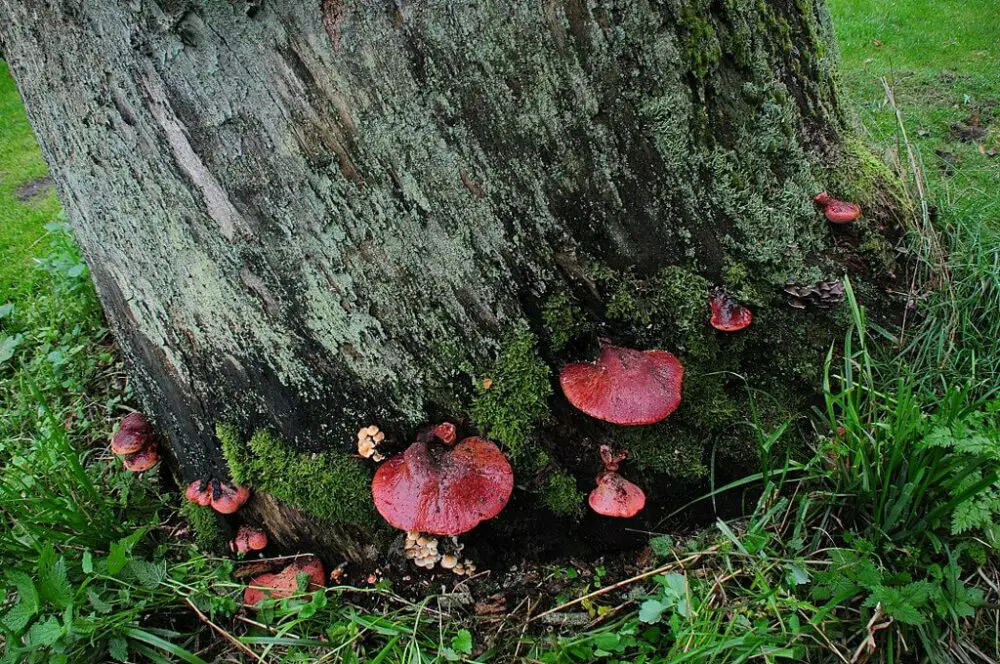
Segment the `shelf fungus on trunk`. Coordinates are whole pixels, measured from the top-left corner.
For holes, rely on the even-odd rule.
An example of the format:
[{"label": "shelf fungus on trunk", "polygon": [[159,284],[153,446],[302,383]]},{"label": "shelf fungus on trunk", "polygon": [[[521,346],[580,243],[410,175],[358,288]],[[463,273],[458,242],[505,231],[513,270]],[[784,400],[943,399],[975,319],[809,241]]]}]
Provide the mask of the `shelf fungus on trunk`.
[{"label": "shelf fungus on trunk", "polygon": [[252,551],[259,551],[265,549],[268,543],[268,538],[266,534],[263,530],[251,526],[244,525],[239,527],[235,537],[229,544],[230,550],[234,553],[246,554]]},{"label": "shelf fungus on trunk", "polygon": [[601,445],[600,452],[604,469],[596,479],[597,485],[589,495],[588,502],[593,511],[604,516],[619,518],[629,518],[636,515],[644,508],[646,500],[644,492],[638,486],[622,477],[618,472],[620,463],[627,458],[627,452],[613,453],[609,445]]},{"label": "shelf fungus on trunk", "polygon": [[150,469],[158,463],[159,457],[155,433],[149,421],[141,413],[133,412],[122,418],[118,428],[111,441],[111,450],[113,454],[122,458],[125,469],[131,472],[139,473]]},{"label": "shelf fungus on trunk", "polygon": [[829,222],[836,224],[848,224],[852,223],[861,217],[861,207],[857,204],[843,201],[832,197],[826,192],[822,192],[815,197],[814,201],[823,211]]},{"label": "shelf fungus on trunk", "polygon": [[421,434],[404,452],[391,458],[378,468],[372,482],[372,495],[377,510],[390,525],[401,530],[438,535],[459,535],[498,515],[507,504],[513,489],[513,471],[507,459],[493,442],[476,437],[469,437],[454,445],[456,438],[454,425],[445,424]]},{"label": "shelf fungus on trunk", "polygon": [[618,425],[645,425],[657,423],[669,416],[680,405],[684,368],[673,354],[663,350],[640,351],[616,346],[602,341],[601,351],[595,363],[569,363],[560,374],[560,383],[565,396],[573,406],[592,417]]},{"label": "shelf fungus on trunk", "polygon": [[803,310],[810,306],[822,309],[830,309],[845,299],[845,288],[843,282],[838,279],[825,282],[821,282],[811,286],[801,286],[793,283],[787,284],[784,289],[788,304],[794,308]]},{"label": "shelf fungus on trunk", "polygon": [[727,293],[724,289],[720,288],[714,291],[709,302],[712,313],[710,323],[714,329],[726,332],[735,332],[745,329],[751,324],[753,317],[752,311]]},{"label": "shelf fungus on trunk", "polygon": [[310,592],[323,587],[325,583],[325,572],[322,562],[314,556],[308,556],[293,562],[277,573],[267,573],[259,575],[253,578],[244,593],[244,604],[253,607],[266,598],[281,599],[300,593],[299,582],[299,574],[306,574],[306,582],[304,592]]},{"label": "shelf fungus on trunk", "polygon": [[248,488],[223,482],[217,479],[204,479],[194,481],[188,485],[185,491],[185,495],[188,500],[204,507],[209,506],[220,514],[232,514],[238,511],[249,498],[250,492]]}]

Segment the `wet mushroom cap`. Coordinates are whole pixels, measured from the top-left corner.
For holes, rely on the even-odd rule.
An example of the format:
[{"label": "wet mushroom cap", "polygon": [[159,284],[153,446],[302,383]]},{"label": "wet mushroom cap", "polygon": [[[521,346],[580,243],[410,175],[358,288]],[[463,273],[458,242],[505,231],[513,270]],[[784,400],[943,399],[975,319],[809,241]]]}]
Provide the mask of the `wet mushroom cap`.
[{"label": "wet mushroom cap", "polygon": [[743,330],[751,324],[753,316],[751,310],[738,302],[724,291],[718,290],[710,300],[710,306],[712,311],[711,322],[712,327],[721,331],[730,332]]},{"label": "wet mushroom cap", "polygon": [[188,500],[201,506],[206,507],[210,505],[212,496],[211,489],[207,480],[195,480],[188,485],[185,491],[185,495]]},{"label": "wet mushroom cap", "polygon": [[260,529],[244,525],[239,528],[234,539],[230,544],[230,548],[241,553],[247,553],[250,551],[258,551],[264,549],[268,543],[268,539],[266,533]]},{"label": "wet mushroom cap", "polygon": [[149,447],[132,454],[124,455],[123,460],[125,469],[131,472],[140,473],[150,469],[156,465],[159,460],[159,457],[155,448]]},{"label": "wet mushroom cap", "polygon": [[120,430],[129,431],[144,434],[152,434],[153,430],[151,425],[147,419],[142,413],[136,412],[131,412],[122,418],[120,425]]},{"label": "wet mushroom cap", "polygon": [[451,448],[419,439],[404,452],[390,459],[380,467],[373,478],[372,493],[376,508],[387,522],[398,529],[438,535],[457,535],[469,531],[481,522],[495,517],[507,504],[513,489],[513,472],[507,459],[493,442],[470,436]]},{"label": "wet mushroom cap", "polygon": [[589,494],[588,503],[595,512],[604,516],[620,518],[629,518],[634,516],[645,507],[645,494],[638,486],[624,478],[616,472],[605,472],[597,477],[597,487]]},{"label": "wet mushroom cap", "polygon": [[118,430],[113,437],[111,443],[111,451],[116,455],[120,456],[128,454],[134,454],[147,447],[150,442],[149,435],[146,433],[123,428]]},{"label": "wet mushroom cap", "polygon": [[249,489],[242,487],[225,483],[218,483],[218,491],[211,491],[211,507],[217,512],[221,514],[232,514],[238,511],[249,498]]},{"label": "wet mushroom cap", "polygon": [[560,383],[565,396],[573,406],[594,418],[620,425],[649,425],[665,419],[680,405],[684,369],[678,359],[669,352],[661,350],[640,351],[611,345],[604,345],[597,360],[592,363],[573,363],[566,366],[560,374]]},{"label": "wet mushroom cap", "polygon": [[299,574],[304,574],[308,577],[305,592],[310,592],[323,587],[325,580],[325,571],[321,561],[312,555],[305,559],[291,563],[278,573],[267,573],[256,576],[251,580],[250,585],[244,592],[244,604],[253,607],[265,598],[281,599],[294,595],[299,592],[298,578]]},{"label": "wet mushroom cap", "polygon": [[836,200],[831,200],[826,206],[824,210],[825,217],[832,223],[839,224],[845,224],[852,223],[861,217],[861,209],[859,205],[852,203]]}]

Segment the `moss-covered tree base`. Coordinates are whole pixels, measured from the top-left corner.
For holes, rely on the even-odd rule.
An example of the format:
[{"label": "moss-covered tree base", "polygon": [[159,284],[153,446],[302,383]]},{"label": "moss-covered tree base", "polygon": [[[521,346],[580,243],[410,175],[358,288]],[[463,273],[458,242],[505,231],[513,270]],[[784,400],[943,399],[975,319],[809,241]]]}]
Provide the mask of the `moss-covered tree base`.
[{"label": "moss-covered tree base", "polygon": [[[822,358],[843,327],[843,310],[790,310],[781,289],[851,276],[868,303],[877,303],[892,269],[893,195],[885,193],[877,164],[852,141],[839,110],[830,22],[822,0],[555,0],[544,2],[278,2],[193,0],[81,3],[0,1],[0,37],[141,399],[171,443],[181,480],[231,476],[258,491],[247,518],[260,520],[286,548],[322,546],[359,560],[373,556],[386,539],[366,493],[372,466],[352,457],[356,430],[374,422],[389,434],[386,452],[400,451],[420,426],[448,418],[500,441],[516,466],[518,489],[504,517],[482,528],[483,538],[531,533],[546,518],[545,538],[614,545],[624,525],[597,521],[582,506],[599,466],[596,446],[606,441],[632,452],[624,468],[651,496],[644,526],[701,486],[707,473],[752,469],[757,453],[748,420],[772,427],[801,413],[818,383]],[[593,357],[600,336],[630,346],[672,350],[687,368],[683,405],[665,424],[626,431],[593,421],[567,406],[555,379],[564,362]],[[708,326],[707,293],[720,285],[754,309],[755,323],[739,335],[718,334]],[[861,202],[867,214],[855,227],[831,228],[811,201],[822,190]]]}]

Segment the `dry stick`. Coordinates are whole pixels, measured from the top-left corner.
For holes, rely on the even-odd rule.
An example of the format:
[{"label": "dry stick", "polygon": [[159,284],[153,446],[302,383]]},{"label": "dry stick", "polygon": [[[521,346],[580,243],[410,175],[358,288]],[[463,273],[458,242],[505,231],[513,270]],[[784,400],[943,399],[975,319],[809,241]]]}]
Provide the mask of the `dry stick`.
[{"label": "dry stick", "polygon": [[575,605],[639,581],[684,565],[691,562],[695,562],[708,553],[713,553],[720,549],[720,545],[715,545],[706,550],[641,574],[621,581],[609,586],[597,590],[548,610],[532,618],[530,622],[532,622]]},{"label": "dry stick", "polygon": [[231,643],[238,649],[258,662],[263,664],[264,660],[254,651],[246,645],[241,642],[228,632],[214,623],[187,597],[185,601],[198,617],[218,634]]}]

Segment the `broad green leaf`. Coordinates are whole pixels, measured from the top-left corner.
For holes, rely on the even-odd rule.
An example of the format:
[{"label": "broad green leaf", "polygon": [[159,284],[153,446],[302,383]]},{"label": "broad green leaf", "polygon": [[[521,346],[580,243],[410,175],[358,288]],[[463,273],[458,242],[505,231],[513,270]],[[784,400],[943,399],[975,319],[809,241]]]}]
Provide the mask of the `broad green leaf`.
[{"label": "broad green leaf", "polygon": [[654,623],[659,622],[663,613],[669,607],[656,599],[649,599],[641,604],[639,614],[639,620],[648,623]]},{"label": "broad green leaf", "polygon": [[22,572],[16,571],[11,571],[6,574],[8,579],[18,590],[18,601],[4,616],[2,621],[11,631],[18,632],[23,629],[38,611],[40,605],[39,598],[34,582],[30,576]]},{"label": "broad green leaf", "polygon": [[472,653],[473,641],[472,636],[470,631],[465,629],[461,629],[456,636],[452,638],[451,646],[456,652],[468,655]]},{"label": "broad green leaf", "polygon": [[55,616],[49,616],[48,620],[36,622],[27,632],[27,639],[30,644],[35,647],[44,647],[51,646],[59,640],[64,631],[63,627]]}]

